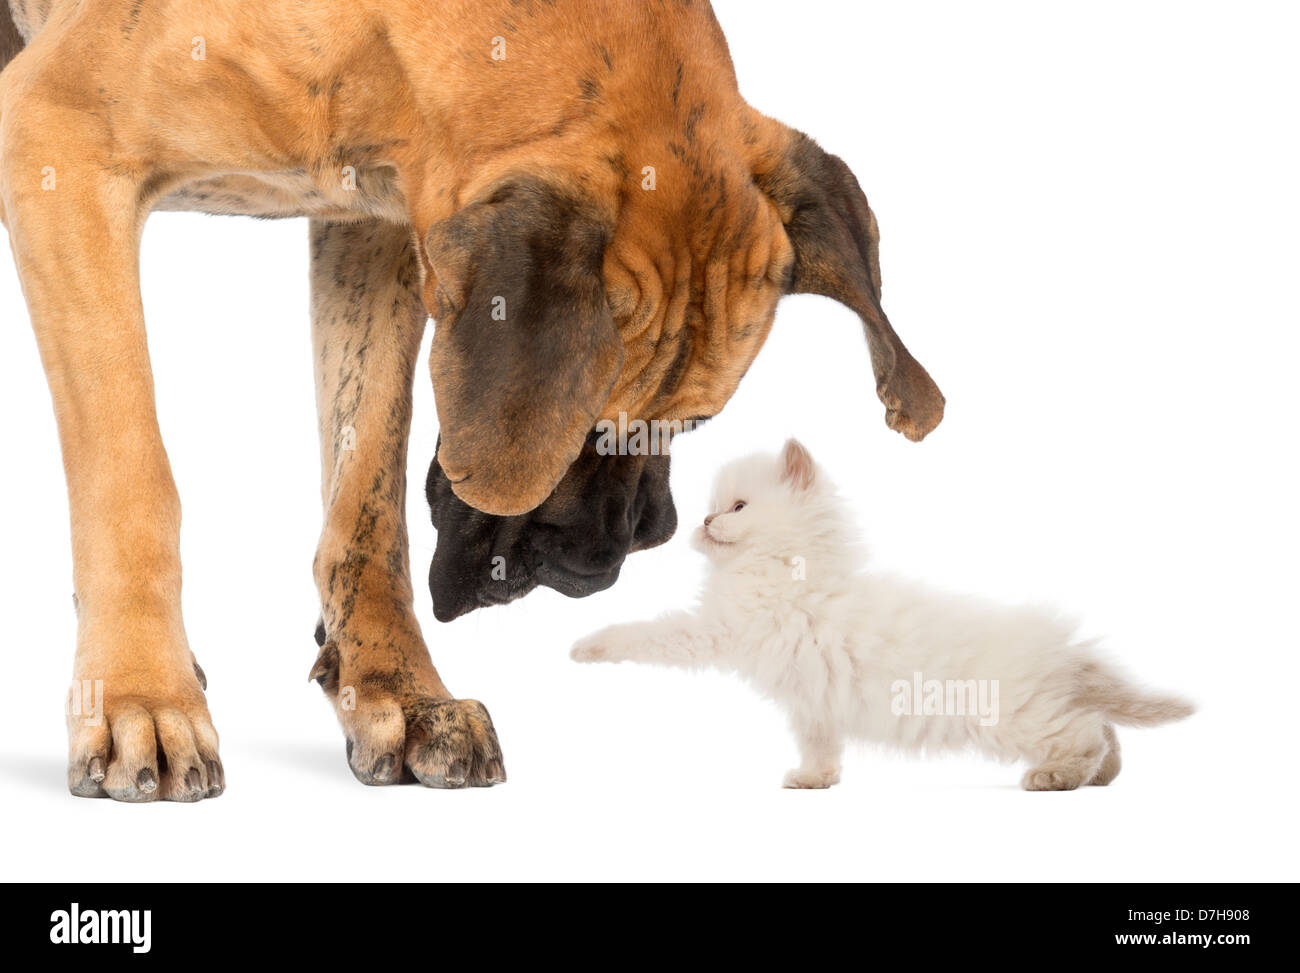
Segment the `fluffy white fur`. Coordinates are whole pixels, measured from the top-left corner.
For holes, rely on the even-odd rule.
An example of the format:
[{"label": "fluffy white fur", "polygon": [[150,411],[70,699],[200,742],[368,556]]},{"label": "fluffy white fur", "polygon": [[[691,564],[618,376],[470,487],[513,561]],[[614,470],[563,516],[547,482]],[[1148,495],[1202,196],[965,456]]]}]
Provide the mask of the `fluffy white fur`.
[{"label": "fluffy white fur", "polygon": [[[671,614],[653,622],[613,626],[578,642],[571,655],[581,662],[639,662],[687,667],[709,667],[738,672],[787,710],[801,750],[801,765],[786,775],[787,788],[826,788],[839,781],[843,743],[850,738],[886,743],[912,750],[949,750],[971,746],[998,758],[1030,762],[1022,784],[1029,790],[1069,790],[1084,784],[1109,784],[1121,767],[1113,724],[1154,725],[1188,716],[1193,707],[1178,699],[1144,694],[1111,670],[1061,620],[1041,611],[1008,608],[936,592],[886,575],[859,572],[862,557],[844,506],[805,449],[792,439],[780,457],[756,456],[732,463],[718,476],[711,513],[693,539],[713,566],[697,611]],[[901,686],[913,684],[919,672],[925,680],[983,682],[991,699],[996,680],[997,718],[947,705],[942,713],[898,714]]]}]

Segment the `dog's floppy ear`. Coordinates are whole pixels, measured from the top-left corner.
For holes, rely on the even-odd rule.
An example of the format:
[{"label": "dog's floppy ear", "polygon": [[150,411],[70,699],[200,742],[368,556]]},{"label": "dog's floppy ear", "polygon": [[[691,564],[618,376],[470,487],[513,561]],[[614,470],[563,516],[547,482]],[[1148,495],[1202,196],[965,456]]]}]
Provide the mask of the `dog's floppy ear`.
[{"label": "dog's floppy ear", "polygon": [[591,205],[551,184],[530,177],[503,182],[429,231],[424,245],[437,282],[434,304],[437,320],[430,363],[441,434],[439,461],[460,499],[483,513],[515,517],[531,511],[545,501],[580,452],[622,367],[624,348],[606,300],[602,266],[612,228]]},{"label": "dog's floppy ear", "polygon": [[841,159],[824,151],[809,136],[788,129],[790,140],[757,176],[760,185],[781,209],[788,238],[795,253],[795,266],[788,293],[811,293],[833,298],[857,312],[864,323],[881,401],[887,406],[887,425],[918,442],[941,422],[946,401],[924,368],[909,354],[882,310],[878,228],[874,216],[854,174]]}]

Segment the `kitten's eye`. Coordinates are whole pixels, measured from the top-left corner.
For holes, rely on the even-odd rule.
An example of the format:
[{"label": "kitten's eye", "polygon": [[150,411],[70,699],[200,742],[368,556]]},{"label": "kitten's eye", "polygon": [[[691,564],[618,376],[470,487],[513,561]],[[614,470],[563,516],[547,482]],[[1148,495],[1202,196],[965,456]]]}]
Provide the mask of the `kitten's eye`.
[{"label": "kitten's eye", "polygon": [[747,506],[746,502],[742,501],[737,501],[732,507],[729,512],[733,513],[737,513],[745,509]]}]

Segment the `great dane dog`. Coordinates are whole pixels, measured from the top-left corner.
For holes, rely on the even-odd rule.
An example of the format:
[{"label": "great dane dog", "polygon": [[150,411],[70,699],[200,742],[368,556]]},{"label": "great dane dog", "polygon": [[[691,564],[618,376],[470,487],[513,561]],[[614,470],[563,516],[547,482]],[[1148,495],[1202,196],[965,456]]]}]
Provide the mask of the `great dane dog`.
[{"label": "great dane dog", "polygon": [[861,317],[888,426],[919,441],[941,421],[945,400],[882,313],[876,220],[849,167],[805,136],[760,114],[742,101],[724,35],[706,0],[13,0],[0,31],[0,204],[53,398],[70,500],[78,631],[73,685],[102,684],[102,720],[69,716],[71,793],[134,802],[212,798],[226,785],[200,671],[181,620],[180,504],[158,428],[139,285],[138,246],[146,216],[155,209],[310,218],[313,328],[323,466],[324,527],[313,566],[322,608],[315,676],[335,703],[353,773],[365,784],[488,785],[506,780],[502,755],[485,707],[453,696],[438,677],[416,619],[404,519],[407,444],[416,358],[428,316],[436,318],[430,365],[441,435],[427,486],[438,542],[429,581],[439,619],[519,597],[541,584],[578,597],[612,585],[627,553],[663,543],[676,527],[665,455],[605,455],[592,438],[603,420],[686,422],[718,414],[764,343],[782,295],[811,292],[840,300]]}]

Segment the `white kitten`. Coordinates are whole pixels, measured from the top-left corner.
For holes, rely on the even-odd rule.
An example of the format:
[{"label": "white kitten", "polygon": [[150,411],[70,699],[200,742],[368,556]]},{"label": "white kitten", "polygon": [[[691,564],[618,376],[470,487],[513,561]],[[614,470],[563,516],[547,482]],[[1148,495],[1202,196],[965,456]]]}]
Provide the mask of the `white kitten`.
[{"label": "white kitten", "polygon": [[1143,693],[1109,668],[1058,619],[1043,612],[1001,607],[936,592],[885,575],[857,573],[861,559],[843,506],[803,446],[791,439],[780,458],[757,456],[730,464],[718,477],[712,512],[693,540],[713,565],[697,612],[672,614],[654,622],[614,626],[580,641],[571,654],[578,662],[627,661],[737,671],[787,710],[801,750],[802,764],[786,776],[787,788],[826,788],[838,782],[843,744],[849,738],[884,742],[915,750],[944,750],[971,746],[1001,759],[1029,761],[1022,785],[1029,790],[1070,790],[1084,784],[1107,785],[1120,771],[1120,752],[1113,725],[1147,726],[1185,718],[1194,709],[1180,699]]}]

